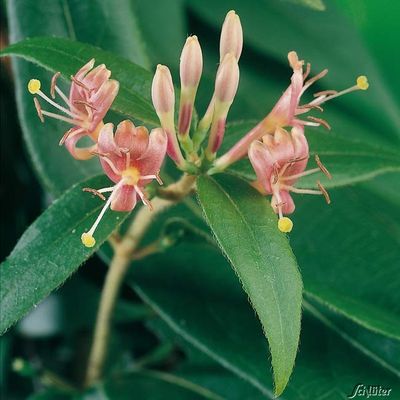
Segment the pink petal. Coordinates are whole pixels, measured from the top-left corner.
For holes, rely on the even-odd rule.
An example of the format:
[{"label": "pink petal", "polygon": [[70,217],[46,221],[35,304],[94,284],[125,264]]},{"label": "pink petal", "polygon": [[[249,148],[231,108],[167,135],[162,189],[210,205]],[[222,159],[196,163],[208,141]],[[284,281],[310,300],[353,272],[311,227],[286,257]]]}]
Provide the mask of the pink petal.
[{"label": "pink petal", "polygon": [[296,52],[290,52],[288,56],[291,65],[293,69],[293,73],[291,79],[291,83],[280,98],[271,112],[271,117],[274,118],[279,126],[284,126],[291,125],[300,100],[303,86],[303,67],[302,69],[303,62],[298,60]]},{"label": "pink petal", "polygon": [[112,200],[110,208],[115,211],[131,211],[135,207],[137,200],[137,195],[135,190],[133,186],[129,185],[124,185],[116,189],[114,193],[114,199]]},{"label": "pink petal", "polygon": [[94,130],[100,122],[101,122],[111,106],[114,100],[118,93],[119,89],[119,82],[114,80],[109,80],[102,84],[102,85],[98,92],[95,93],[89,100],[90,104],[94,107],[92,121],[90,128],[92,130]]},{"label": "pink petal", "polygon": [[294,157],[294,149],[292,139],[289,133],[285,130],[281,128],[277,128],[274,135],[274,144],[268,147],[272,156],[272,157],[279,167],[283,167],[287,162],[291,161]]},{"label": "pink petal", "polygon": [[98,149],[100,153],[108,154],[116,152],[120,154],[119,150],[115,142],[114,137],[114,131],[113,133],[114,126],[112,123],[108,123],[104,125],[100,131],[98,139]]},{"label": "pink petal", "polygon": [[77,147],[77,142],[82,138],[88,135],[86,132],[79,133],[74,135],[73,130],[65,141],[65,146],[70,153],[75,159],[80,160],[88,160],[94,156],[93,151],[95,151],[98,145],[95,144],[91,146],[81,148]]},{"label": "pink petal", "polygon": [[82,67],[81,67],[75,75],[74,77],[79,80],[82,80],[89,71],[93,68],[95,61],[95,59],[93,58],[88,62]]},{"label": "pink petal", "polygon": [[129,120],[124,120],[117,125],[115,136],[114,140],[115,140],[116,145],[120,148],[128,149],[132,149],[134,144],[134,137],[136,134],[136,128],[134,124]]},{"label": "pink petal", "polygon": [[[281,190],[279,193],[281,202],[282,203],[282,213],[285,215],[293,213],[295,209],[295,205],[293,200],[291,196],[288,191]],[[278,214],[278,210],[276,206],[278,202],[278,201],[275,195],[273,195],[271,200],[271,204],[276,214],[277,212]]]},{"label": "pink petal", "polygon": [[87,86],[92,89],[96,89],[96,90],[105,82],[109,79],[111,75],[111,71],[106,68],[104,64],[101,64],[88,73],[83,80],[83,83]]},{"label": "pink petal", "polygon": [[268,149],[268,146],[258,141],[254,141],[250,146],[248,154],[251,163],[256,173],[257,180],[264,190],[268,193],[272,193],[271,184],[271,180],[274,170],[274,161]]},{"label": "pink petal", "polygon": [[[294,127],[291,132],[293,142],[295,159],[300,159],[301,161],[296,162],[290,167],[286,171],[284,175],[286,176],[295,175],[300,173],[304,171],[307,165],[308,161],[309,153],[309,149],[307,140],[304,134],[304,127]],[[297,179],[285,181],[289,185],[293,185],[297,180]]]},{"label": "pink petal", "polygon": [[162,128],[157,128],[152,130],[149,136],[149,142],[148,147],[146,151],[137,161],[137,165],[141,175],[146,175],[157,174],[161,167],[163,161],[165,157],[167,146],[167,136]]},{"label": "pink petal", "polygon": [[127,120],[120,123],[117,127],[115,136],[115,140],[117,144],[120,148],[130,149],[131,163],[142,156],[145,152],[149,144],[149,136],[147,128],[143,126],[135,127],[131,121]]}]

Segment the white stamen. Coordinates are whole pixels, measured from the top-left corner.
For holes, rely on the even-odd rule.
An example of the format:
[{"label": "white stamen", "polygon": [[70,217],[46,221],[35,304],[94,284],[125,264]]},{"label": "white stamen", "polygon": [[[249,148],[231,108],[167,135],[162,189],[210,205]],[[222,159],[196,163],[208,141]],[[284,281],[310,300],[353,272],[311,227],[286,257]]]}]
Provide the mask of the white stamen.
[{"label": "white stamen", "polygon": [[307,81],[304,85],[301,94],[302,94],[314,83],[318,80],[324,77],[328,72],[327,68],[315,76]]},{"label": "white stamen", "polygon": [[313,122],[301,120],[299,119],[295,119],[294,122],[298,124],[308,126],[312,126],[317,127],[321,125],[320,123]]},{"label": "white stamen", "polygon": [[301,189],[293,187],[293,186],[281,184],[280,186],[282,189],[290,191],[296,193],[303,194],[307,194],[322,195],[322,192],[318,190],[308,189]]},{"label": "white stamen", "polygon": [[319,105],[342,95],[350,93],[354,91],[360,90],[358,86],[356,85],[344,90],[328,96],[321,96],[315,99],[308,104],[312,105]]},{"label": "white stamen", "polygon": [[37,94],[50,104],[61,111],[74,118],[83,120],[82,115],[83,114],[75,114],[73,113],[69,110],[55,102],[46,95],[40,90],[37,93]]},{"label": "white stamen", "polygon": [[104,188],[97,190],[100,194],[101,193],[112,192],[114,190],[115,186],[110,187]]},{"label": "white stamen", "polygon": [[277,205],[276,206],[278,209],[279,218],[283,218],[282,205],[282,201],[281,197],[279,193],[279,188],[278,190],[274,190],[273,193],[277,201]]},{"label": "white stamen", "polygon": [[321,172],[320,168],[315,168],[307,171],[289,176],[285,176],[280,178],[281,181],[296,179],[309,175],[313,174],[317,172]]},{"label": "white stamen", "polygon": [[70,102],[68,98],[61,90],[58,86],[55,86],[55,90],[62,99],[70,109],[76,110],[76,112],[79,112],[75,106]]},{"label": "white stamen", "polygon": [[152,205],[148,199],[146,197],[140,188],[136,185],[134,185],[134,187],[136,191],[139,195],[143,203],[147,206],[152,210]]},{"label": "white stamen", "polygon": [[115,165],[107,156],[103,155],[100,154],[99,156],[108,164],[114,173],[120,176],[121,174],[121,173]]},{"label": "white stamen", "polygon": [[94,233],[104,214],[110,205],[115,195],[117,189],[124,184],[124,180],[122,180],[112,188],[114,189],[103,207],[94,223],[90,229],[87,233],[88,235],[93,236]]},{"label": "white stamen", "polygon": [[43,110],[41,111],[43,115],[46,115],[55,119],[61,120],[73,125],[76,125],[86,129],[87,128],[86,123],[83,123],[83,121],[71,119],[72,118],[65,117],[61,115],[50,112]]},{"label": "white stamen", "polygon": [[140,177],[140,180],[151,179],[156,179],[159,184],[162,185],[163,185],[163,183],[159,176],[160,175],[145,175]]}]

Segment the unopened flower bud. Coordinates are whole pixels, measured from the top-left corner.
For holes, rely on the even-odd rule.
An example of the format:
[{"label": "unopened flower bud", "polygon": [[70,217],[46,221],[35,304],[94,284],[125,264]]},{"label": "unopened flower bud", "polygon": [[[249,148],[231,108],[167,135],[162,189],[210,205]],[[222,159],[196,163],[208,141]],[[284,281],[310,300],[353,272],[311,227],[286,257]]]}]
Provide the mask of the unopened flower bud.
[{"label": "unopened flower bud", "polygon": [[209,140],[206,154],[209,159],[213,159],[222,142],[225,130],[226,119],[230,108],[237,91],[239,80],[239,69],[236,57],[231,52],[225,56],[223,61],[218,70],[215,87],[215,99],[214,110]]},{"label": "unopened flower bud", "polygon": [[220,41],[220,60],[221,62],[228,53],[233,53],[237,60],[239,60],[242,51],[243,43],[243,33],[241,24],[239,16],[235,13],[236,12],[232,10],[227,13],[224,23],[222,27]]},{"label": "unopened flower bud", "polygon": [[232,103],[237,91],[239,80],[239,69],[236,57],[233,53],[228,53],[224,58],[218,70],[216,79],[215,88],[215,94],[216,100],[221,102],[228,103]]},{"label": "unopened flower bud", "polygon": [[202,54],[200,45],[196,36],[189,36],[182,51],[180,62],[181,91],[178,128],[179,137],[182,145],[187,147],[188,143],[188,135],[190,128],[196,93],[202,72],[203,64]]},{"label": "unopened flower bud", "polygon": [[152,84],[152,101],[158,116],[160,117],[160,114],[169,113],[173,114],[174,110],[175,99],[174,88],[170,71],[169,71],[168,67],[159,64],[155,73]]},{"label": "unopened flower bud", "polygon": [[202,73],[203,63],[202,53],[200,45],[198,41],[197,36],[189,36],[187,39],[182,51],[180,61],[180,74],[181,84],[182,88],[187,87],[192,87],[197,88]]},{"label": "unopened flower bud", "polygon": [[179,166],[183,166],[185,162],[177,140],[174,121],[174,113],[175,99],[174,88],[170,71],[167,67],[159,64],[154,76],[152,86],[152,98],[153,104],[160,121],[160,123],[168,138],[168,145],[167,150],[168,154]]}]

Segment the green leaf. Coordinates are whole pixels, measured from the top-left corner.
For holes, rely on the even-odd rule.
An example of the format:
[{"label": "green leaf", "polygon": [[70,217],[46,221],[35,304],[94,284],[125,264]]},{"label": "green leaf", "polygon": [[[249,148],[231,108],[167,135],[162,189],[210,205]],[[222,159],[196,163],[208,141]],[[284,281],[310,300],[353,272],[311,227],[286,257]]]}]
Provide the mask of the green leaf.
[{"label": "green leaf", "polygon": [[199,199],[207,220],[224,252],[232,264],[261,322],[270,347],[276,392],[278,396],[284,390],[292,371],[297,351],[300,329],[302,286],[301,278],[295,259],[285,236],[278,231],[276,217],[266,199],[253,189],[244,181],[231,176],[223,176],[215,178],[200,177],[198,183]]},{"label": "green leaf", "polygon": [[[33,2],[26,0],[15,1],[9,0],[7,6],[9,39],[11,43],[38,36],[66,37],[100,47],[144,67],[149,66],[136,20],[136,13],[132,0],[120,0],[117,7],[107,0],[92,0],[88,2],[73,0],[52,1],[40,0]],[[21,59],[14,59],[12,63],[18,110],[25,142],[34,166],[42,184],[55,195],[59,195],[73,184],[95,174],[99,173],[101,169],[97,160],[91,160],[84,162],[73,159],[65,148],[58,147],[57,143],[63,133],[69,128],[66,124],[49,118],[44,125],[39,123],[32,101],[32,97],[26,91],[27,82],[33,76],[41,80],[46,91],[50,77],[49,72],[34,64]],[[60,80],[63,89],[69,89]],[[106,118],[110,122],[111,112]],[[84,59],[88,59],[85,55],[81,54]],[[70,59],[75,59],[74,53]]]},{"label": "green leaf", "polygon": [[[247,382],[264,394],[265,398],[273,398],[272,385],[265,363],[266,343],[255,315],[229,264],[214,246],[189,243],[180,245],[179,249],[172,249],[164,254],[152,256],[141,262],[140,268],[135,269],[128,281],[132,287],[154,310],[172,330],[171,338],[175,337],[179,345],[181,338],[243,380]],[[303,317],[300,347],[292,377],[284,393],[279,398],[283,400],[307,400],[322,397],[328,400],[345,399],[356,383],[375,381],[393,388],[396,393],[400,390],[397,377],[337,335],[306,312]],[[207,387],[226,398],[230,398],[224,389],[220,391],[216,383]],[[205,385],[204,379],[198,383]],[[192,353],[187,353],[190,360]]]},{"label": "green leaf", "polygon": [[[331,173],[334,179],[330,180],[321,173],[305,177],[297,182],[297,187],[314,187],[317,179],[328,189],[358,183],[382,174],[395,171],[400,171],[400,151],[389,149],[385,147],[379,147],[362,141],[340,137],[330,133],[326,133],[320,130],[308,130],[306,134],[310,149],[310,155],[318,154],[321,160]],[[257,122],[248,122],[229,123],[220,152],[221,155],[231,147],[253,127]],[[255,173],[248,159],[246,158],[232,165],[229,169],[234,174],[250,180],[255,180]],[[312,156],[309,165],[310,169],[316,166]]]},{"label": "green leaf", "polygon": [[306,291],[311,298],[367,328],[393,338],[400,338],[400,327],[398,315],[400,311],[400,280],[398,276],[398,251],[400,244],[400,223],[396,217],[399,213],[399,205],[385,200],[384,193],[379,195],[361,185],[357,188],[347,188],[331,192],[332,204],[328,207],[323,205],[318,199],[307,197],[297,203],[296,211],[293,215],[294,228],[291,234],[291,242],[301,266]]},{"label": "green leaf", "polygon": [[35,37],[12,45],[1,51],[0,56],[12,55],[20,56],[41,66],[53,72],[60,71],[63,77],[68,79],[72,75],[82,66],[92,58],[95,58],[98,64],[104,63],[112,72],[112,77],[120,82],[120,87],[118,95],[111,108],[120,113],[153,125],[159,123],[150,98],[150,87],[152,76],[150,72],[124,58],[87,44],[62,38],[48,37]]},{"label": "green leaf", "polygon": [[326,9],[326,7],[322,0],[285,0],[283,1],[288,1],[292,3],[301,5],[305,7],[308,7],[314,10],[321,11],[325,11]]},{"label": "green leaf", "polygon": [[178,400],[199,400],[203,399],[216,400],[222,400],[222,398],[211,391],[186,379],[169,373],[150,370],[143,370],[132,373],[115,376],[99,387],[88,392],[87,396],[83,395],[81,400],[92,398],[111,399],[132,399],[132,393],[134,393],[136,399],[157,400],[171,399]]},{"label": "green leaf", "polygon": [[98,228],[95,235],[97,243],[95,247],[91,248],[84,247],[81,242],[81,234],[90,228],[103,205],[99,199],[81,191],[83,187],[103,187],[106,183],[107,179],[103,177],[95,177],[74,186],[51,205],[25,232],[10,255],[1,265],[1,272],[0,297],[1,301],[0,332],[3,332],[42,300],[53,290],[59,286],[89,257],[93,254],[112,232],[125,218],[128,214],[107,211]]}]

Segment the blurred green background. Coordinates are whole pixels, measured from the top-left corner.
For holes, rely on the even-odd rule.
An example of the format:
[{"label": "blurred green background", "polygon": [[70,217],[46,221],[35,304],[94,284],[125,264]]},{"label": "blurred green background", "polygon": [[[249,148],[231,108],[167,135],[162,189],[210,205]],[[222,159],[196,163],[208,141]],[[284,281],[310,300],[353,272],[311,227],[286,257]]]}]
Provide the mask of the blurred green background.
[{"label": "blurred green background", "polygon": [[[230,399],[253,399],[270,398],[271,385],[266,346],[260,327],[234,275],[223,258],[214,249],[189,235],[189,239],[180,245],[179,255],[172,249],[166,254],[149,258],[127,281],[118,305],[105,386],[89,393],[69,395],[68,385],[81,382],[106,265],[99,257],[93,257],[65,284],[23,321],[0,338],[1,395],[7,399],[111,398],[165,399],[225,398]],[[378,148],[400,149],[400,58],[398,50],[398,25],[400,2],[388,0],[326,0],[323,12],[318,1],[286,0],[218,1],[106,0],[84,1],[9,0],[1,4],[1,46],[32,36],[64,36],[105,48],[151,70],[159,63],[169,65],[177,82],[180,51],[187,35],[196,33],[202,46],[205,66],[197,103],[199,113],[203,112],[211,95],[218,58],[219,29],[227,11],[234,8],[241,18],[245,37],[243,54],[240,61],[241,75],[240,89],[229,117],[230,121],[260,119],[268,112],[289,82],[290,71],[286,59],[287,52],[294,49],[307,61],[311,62],[314,74],[326,67],[331,71],[320,88],[344,88],[352,85],[357,75],[368,75],[371,87],[367,93],[352,94],[329,105],[324,116],[331,124],[334,134],[374,145]],[[299,231],[290,237],[304,277],[306,289],[326,295],[349,297],[361,305],[360,315],[368,315],[370,304],[398,316],[400,286],[398,270],[400,227],[399,173],[378,176],[367,183],[332,191],[333,204],[327,211],[314,199],[299,199],[295,221]],[[96,163],[90,163],[79,171],[66,152],[55,146],[63,129],[56,122],[40,126],[24,86],[32,75],[48,81],[50,73],[24,61],[15,61],[12,70],[9,59],[1,59],[1,258],[5,258],[26,228],[61,191],[86,175],[99,171]],[[282,399],[344,399],[358,382],[392,387],[399,399],[400,353],[398,340],[366,328],[354,319],[323,306],[311,297],[306,300],[300,351],[293,377]],[[193,390],[157,374],[129,372],[135,362],[200,385]],[[203,224],[183,206],[163,217],[146,240],[150,241],[159,235],[166,220],[187,215],[197,226]],[[12,366],[14,358],[22,358],[33,366],[33,371],[14,372]],[[62,378],[63,383],[54,378],[53,373]]]}]

